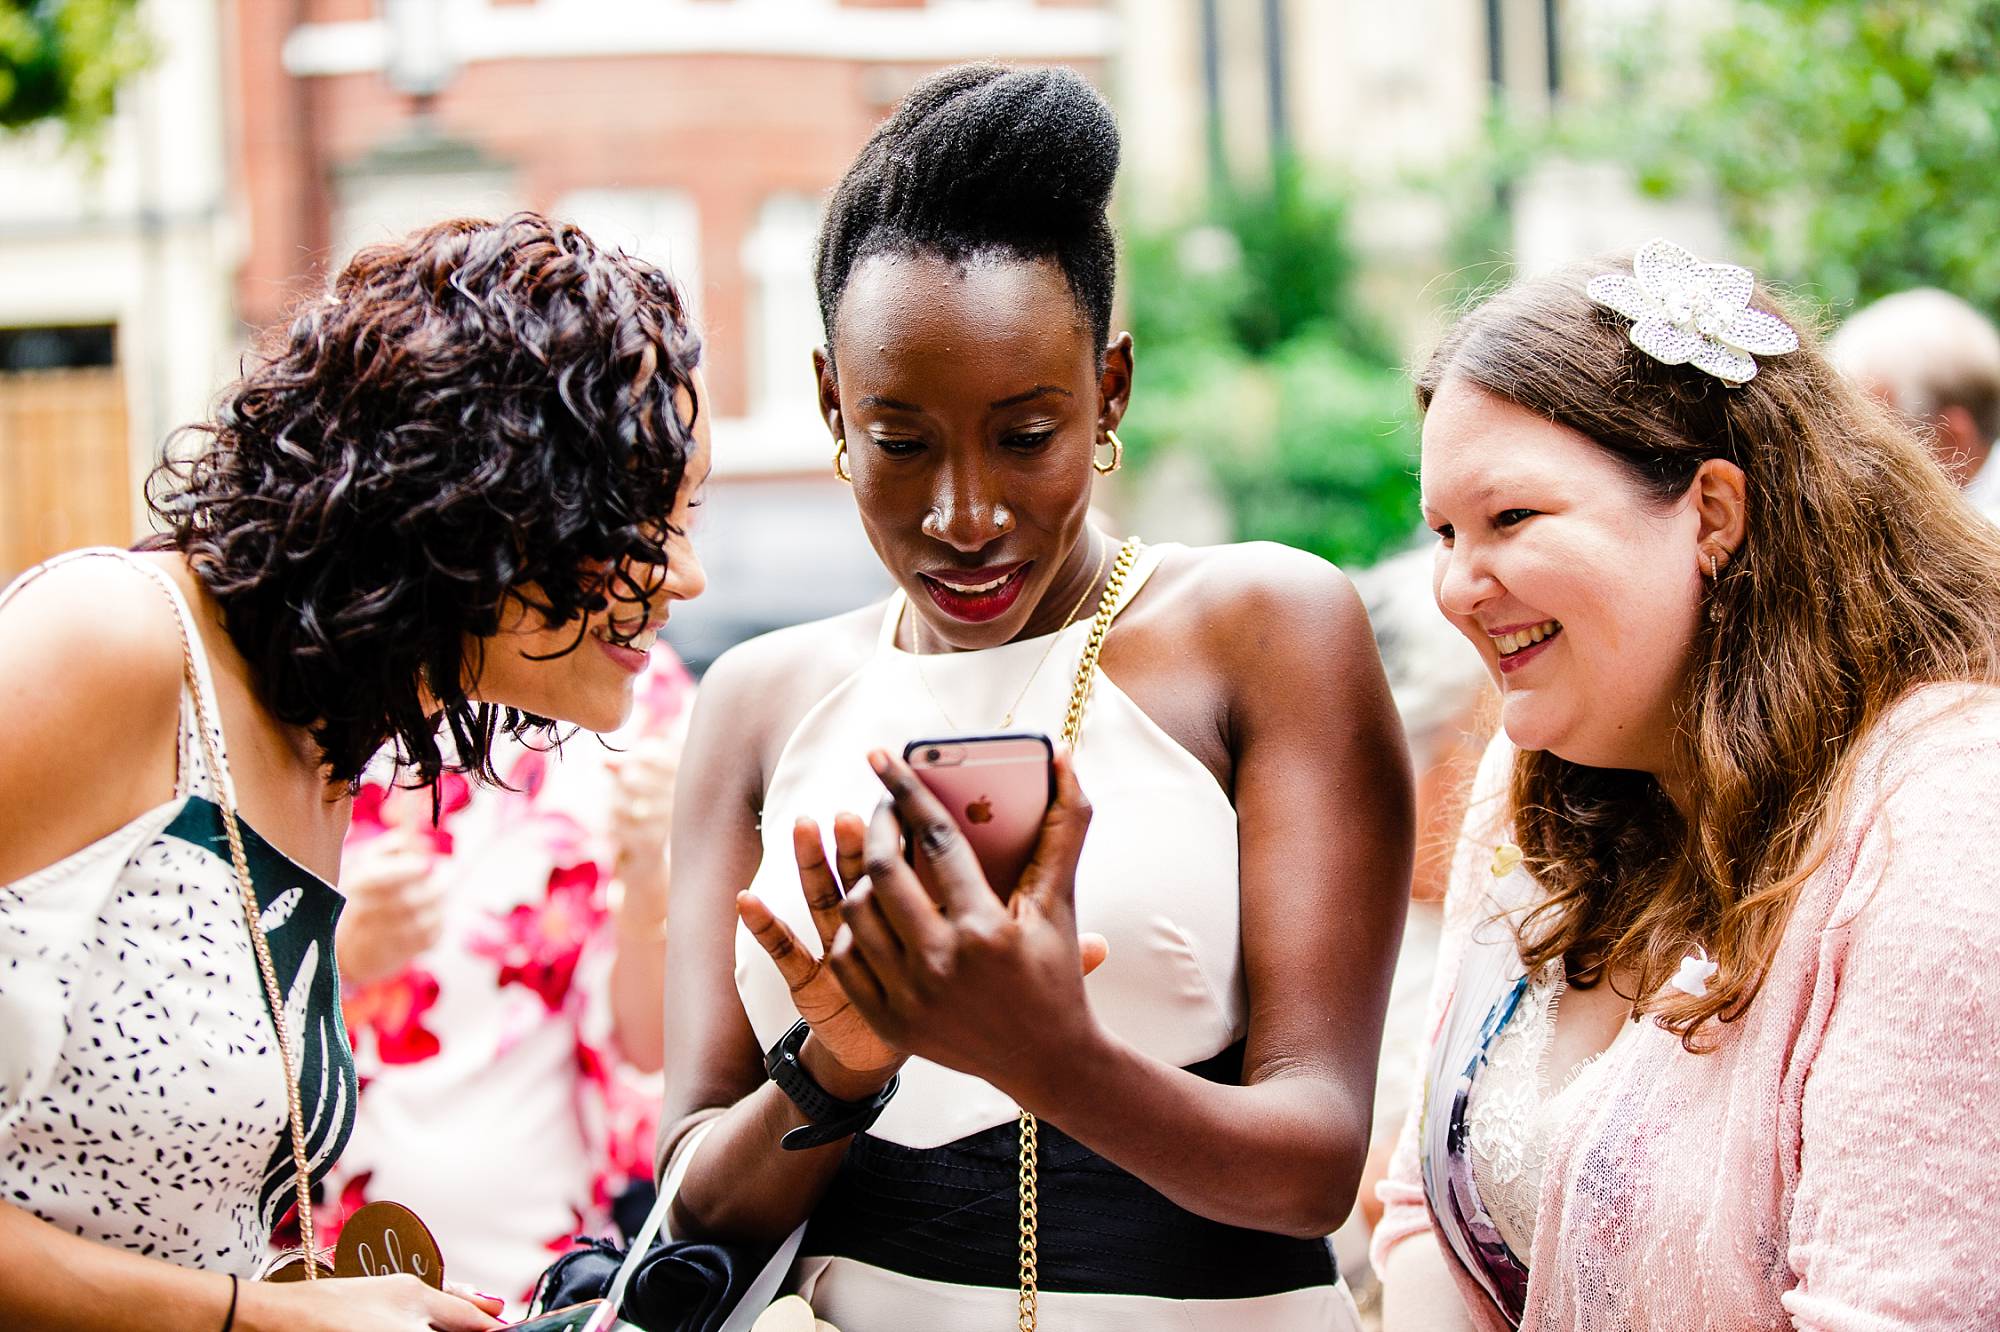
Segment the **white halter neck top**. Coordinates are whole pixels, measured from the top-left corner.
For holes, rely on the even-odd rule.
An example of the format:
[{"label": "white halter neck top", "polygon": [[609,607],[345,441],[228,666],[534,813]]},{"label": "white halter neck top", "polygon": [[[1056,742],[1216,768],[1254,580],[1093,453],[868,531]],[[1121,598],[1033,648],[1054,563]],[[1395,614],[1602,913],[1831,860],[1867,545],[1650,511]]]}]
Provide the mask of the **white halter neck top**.
[{"label": "white halter neck top", "polygon": [[[1077,742],[1075,769],[1095,812],[1076,880],[1079,930],[1103,934],[1111,944],[1108,960],[1085,980],[1090,1003],[1107,1028],[1145,1052],[1177,1068],[1200,1063],[1226,1050],[1246,1033],[1246,1007],[1241,958],[1236,814],[1211,771],[1159,727],[1100,669]],[[865,757],[875,747],[900,753],[909,740],[993,730],[1020,694],[1012,729],[1059,735],[1090,624],[1087,618],[1059,632],[985,650],[920,656],[894,647],[894,632],[905,607],[900,591],[888,603],[876,652],[805,715],[782,750],[766,794],[762,821],[764,856],[751,888],[804,941],[816,940],[790,849],[795,820],[811,816],[825,830],[842,810],[867,817],[884,794]],[[1016,1118],[1015,1103],[979,1079],[918,1059],[903,1068],[901,1088],[870,1134],[911,1148],[937,1147]],[[760,1045],[768,1047],[798,1018],[778,971],[747,931],[738,927],[735,952],[735,980]],[[1175,545],[1145,548],[1127,579],[1120,604],[1131,601]]]}]

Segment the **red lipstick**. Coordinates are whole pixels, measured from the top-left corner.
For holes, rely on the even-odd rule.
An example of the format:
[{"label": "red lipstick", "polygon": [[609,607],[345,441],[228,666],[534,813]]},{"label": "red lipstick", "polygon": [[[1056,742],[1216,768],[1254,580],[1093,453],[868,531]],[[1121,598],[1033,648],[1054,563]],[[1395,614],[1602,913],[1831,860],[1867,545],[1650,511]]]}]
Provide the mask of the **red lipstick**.
[{"label": "red lipstick", "polygon": [[1003,565],[981,570],[935,574],[919,573],[923,586],[935,604],[947,615],[966,623],[985,623],[1001,617],[1011,609],[1021,595],[1031,561],[1009,566]]}]

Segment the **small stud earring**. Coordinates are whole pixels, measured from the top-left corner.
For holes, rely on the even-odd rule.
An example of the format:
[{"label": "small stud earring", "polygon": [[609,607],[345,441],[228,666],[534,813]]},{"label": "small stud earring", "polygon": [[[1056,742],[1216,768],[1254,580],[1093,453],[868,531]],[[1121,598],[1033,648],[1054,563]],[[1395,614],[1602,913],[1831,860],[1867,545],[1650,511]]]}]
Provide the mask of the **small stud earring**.
[{"label": "small stud earring", "polygon": [[1714,552],[1709,552],[1707,556],[1711,583],[1719,578],[1719,562]]}]

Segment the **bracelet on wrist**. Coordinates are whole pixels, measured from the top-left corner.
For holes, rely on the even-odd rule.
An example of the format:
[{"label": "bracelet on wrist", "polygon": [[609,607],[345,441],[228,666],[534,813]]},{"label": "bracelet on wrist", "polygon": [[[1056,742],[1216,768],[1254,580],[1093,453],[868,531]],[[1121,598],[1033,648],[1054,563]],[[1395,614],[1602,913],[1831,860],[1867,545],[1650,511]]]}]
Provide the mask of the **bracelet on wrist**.
[{"label": "bracelet on wrist", "polygon": [[780,1145],[787,1150],[806,1150],[835,1142],[871,1127],[898,1089],[900,1076],[892,1077],[882,1089],[869,1098],[856,1101],[843,1100],[826,1091],[798,1057],[810,1030],[809,1023],[801,1019],[772,1045],[766,1060],[767,1074],[804,1115],[809,1123],[785,1133]]}]

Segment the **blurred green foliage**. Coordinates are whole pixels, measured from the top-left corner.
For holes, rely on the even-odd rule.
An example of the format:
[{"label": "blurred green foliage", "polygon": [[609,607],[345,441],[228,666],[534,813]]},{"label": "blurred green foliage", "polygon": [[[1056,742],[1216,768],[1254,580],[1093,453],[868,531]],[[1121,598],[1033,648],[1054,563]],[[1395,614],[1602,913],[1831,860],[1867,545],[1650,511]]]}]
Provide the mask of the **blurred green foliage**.
[{"label": "blurred green foliage", "polygon": [[0,130],[14,130],[46,121],[62,122],[73,139],[88,140],[112,114],[118,84],[145,64],[151,49],[136,12],[138,0],[0,0]]},{"label": "blurred green foliage", "polygon": [[1263,190],[1234,190],[1182,225],[1133,234],[1127,246],[1129,306],[1139,366],[1137,389],[1120,435],[1139,468],[1172,450],[1203,462],[1231,510],[1238,538],[1278,540],[1350,566],[1367,563],[1408,540],[1417,525],[1415,415],[1410,389],[1392,349],[1354,295],[1357,261],[1347,238],[1347,208],[1342,193],[1292,163],[1284,163]]},{"label": "blurred green foliage", "polygon": [[1674,10],[1621,35],[1610,61],[1611,86],[1601,105],[1581,107],[1565,128],[1571,142],[1632,165],[1643,190],[1664,195],[1695,187],[1713,190],[1750,258],[1774,276],[1809,287],[1816,298],[1839,307],[1916,285],[1940,285],[1993,312],[2000,307],[2000,0],[1734,0],[1715,27],[1694,37],[1692,59],[1672,54],[1691,45]]}]

